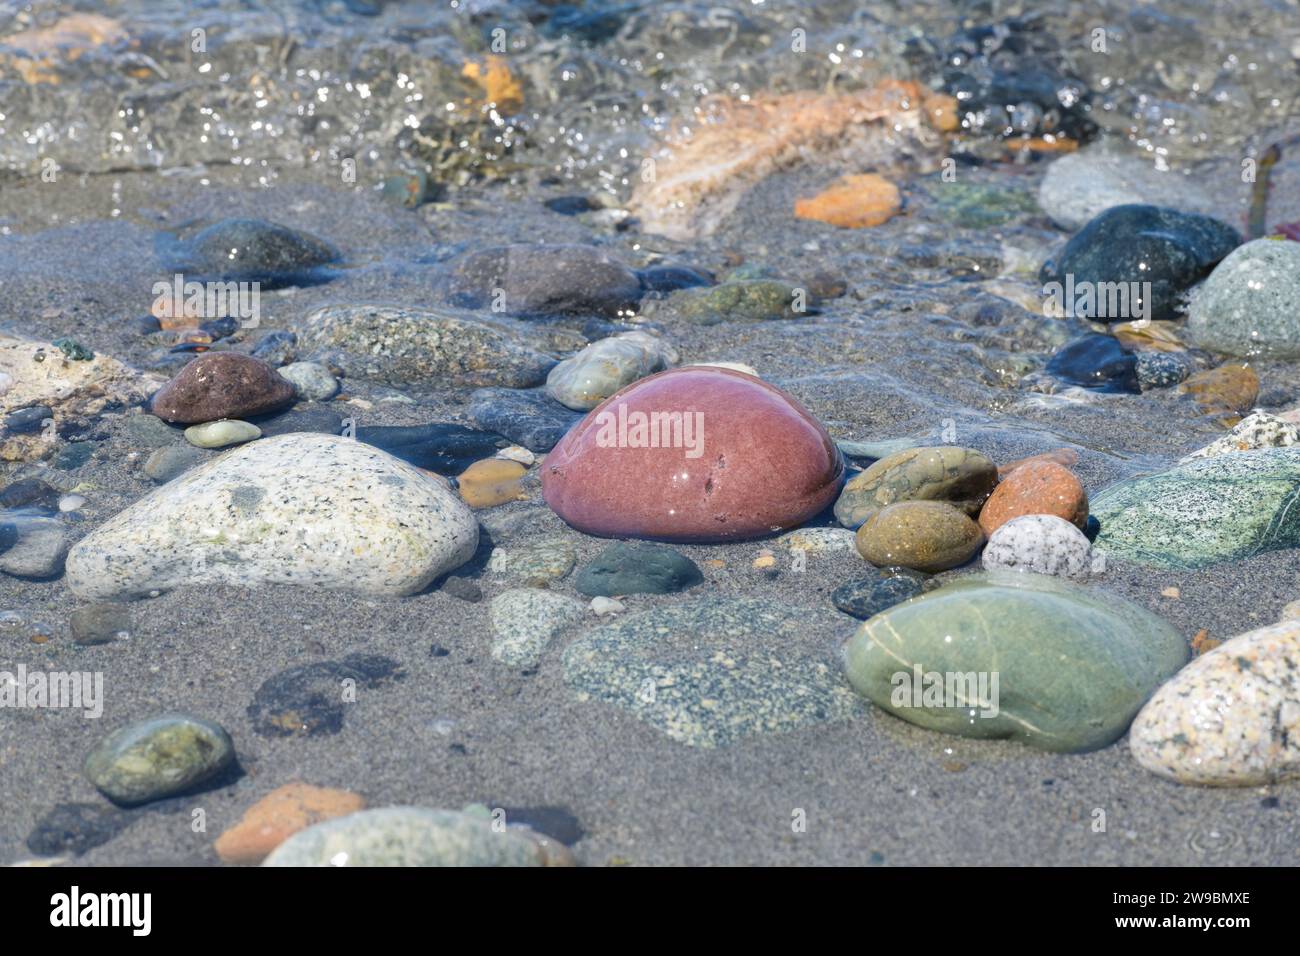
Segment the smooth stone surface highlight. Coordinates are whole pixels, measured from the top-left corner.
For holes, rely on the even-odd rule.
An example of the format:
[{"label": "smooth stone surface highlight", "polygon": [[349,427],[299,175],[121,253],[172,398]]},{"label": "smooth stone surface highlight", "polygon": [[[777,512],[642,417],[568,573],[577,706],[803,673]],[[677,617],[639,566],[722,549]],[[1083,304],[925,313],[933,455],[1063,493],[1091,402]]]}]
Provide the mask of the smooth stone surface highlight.
[{"label": "smooth stone surface highlight", "polygon": [[170,423],[192,424],[228,419],[239,419],[275,411],[291,404],[295,398],[294,386],[261,360],[237,352],[219,351],[204,354],[189,363],[150,400],[150,410],[161,419]]}]

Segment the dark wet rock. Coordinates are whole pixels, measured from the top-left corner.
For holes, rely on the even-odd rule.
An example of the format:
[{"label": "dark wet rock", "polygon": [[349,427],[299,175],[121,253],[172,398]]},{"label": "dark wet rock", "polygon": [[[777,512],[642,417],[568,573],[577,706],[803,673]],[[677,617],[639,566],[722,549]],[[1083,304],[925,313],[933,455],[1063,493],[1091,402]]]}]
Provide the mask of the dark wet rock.
[{"label": "dark wet rock", "polygon": [[151,414],[130,415],[125,421],[123,428],[126,439],[132,446],[148,448],[162,448],[182,440],[183,430],[172,426]]},{"label": "dark wet rock", "polygon": [[267,332],[253,348],[251,354],[272,366],[277,367],[291,363],[296,359],[298,337],[294,332],[282,330]]},{"label": "dark wet rock", "polygon": [[218,776],[235,761],[234,745],[228,733],[215,722],[187,714],[167,714],[130,725],[111,733],[85,758],[84,773],[93,785],[119,805],[136,805],[191,791]]},{"label": "dark wet rock", "polygon": [[55,577],[62,573],[69,544],[67,531],[58,519],[51,517],[12,514],[0,520],[0,527],[9,526],[12,530],[8,532],[0,532],[0,536],[13,539],[13,543],[0,555],[0,570],[12,576],[39,580]]},{"label": "dark wet rock", "polygon": [[[581,839],[586,834],[578,818],[569,808],[562,806],[537,806],[535,807],[502,807],[506,824],[525,826],[535,832],[552,838],[570,847]],[[486,801],[485,805],[496,809],[500,804]]]},{"label": "dark wet rock", "polygon": [[[1147,318],[1159,320],[1175,318],[1182,295],[1243,241],[1235,229],[1213,218],[1156,206],[1135,204],[1111,208],[1100,214],[1071,239],[1057,257],[1044,263],[1039,278],[1043,284],[1057,283],[1066,314],[1108,322]],[[1131,294],[1150,282],[1150,302],[1140,302],[1141,296]],[[1118,290],[1125,295],[1109,295],[1109,283],[1127,284]],[[1092,302],[1081,297],[1091,294]]]},{"label": "dark wet rock", "polygon": [[749,322],[797,319],[814,310],[817,302],[807,289],[774,279],[750,279],[746,280],[729,280],[713,287],[680,290],[656,305],[653,314],[655,318],[674,318],[702,325],[710,325],[732,321]]},{"label": "dark wet rock", "polygon": [[100,443],[95,441],[80,441],[67,444],[56,453],[52,461],[52,466],[60,470],[72,471],[81,467],[89,461]]},{"label": "dark wet rock", "polygon": [[1063,346],[1047,363],[1046,369],[1049,374],[1067,384],[1082,386],[1104,392],[1122,392],[1135,393],[1140,390],[1137,374],[1137,357],[1124,349],[1119,341],[1111,336],[1093,333],[1085,335]]},{"label": "dark wet rock", "polygon": [[639,8],[636,4],[585,6],[578,4],[561,3],[550,8],[549,14],[542,26],[542,32],[545,36],[557,39],[568,38],[591,44],[599,44],[613,38],[619,31],[628,17]]},{"label": "dark wet rock", "polygon": [[556,359],[534,347],[530,341],[502,327],[477,320],[474,316],[442,310],[425,310],[373,305],[341,305],[324,307],[308,316],[302,328],[303,343],[329,357],[349,376],[368,379],[390,385],[427,387],[448,382],[458,385],[528,387],[542,383]]},{"label": "dark wet rock", "polygon": [[535,452],[548,452],[560,441],[570,428],[584,417],[583,413],[568,409],[549,397],[543,389],[520,390],[500,388],[479,389],[471,395],[469,413],[471,420],[481,427],[497,433]]},{"label": "dark wet rock", "polygon": [[44,421],[53,418],[53,410],[47,406],[33,406],[17,410],[7,415],[4,419],[4,431],[8,434],[32,434],[41,431]]},{"label": "dark wet rock", "polygon": [[448,577],[440,587],[440,591],[460,600],[470,603],[477,603],[483,600],[483,591],[477,583],[467,578],[453,575]]},{"label": "dark wet rock", "polygon": [[458,475],[475,461],[490,457],[511,443],[501,435],[449,423],[432,423],[418,426],[361,426],[354,431],[356,439],[379,448],[418,467],[446,475]]},{"label": "dark wet rock", "polygon": [[295,432],[309,432],[334,435],[342,434],[343,427],[343,417],[331,409],[311,404],[298,406],[275,415],[254,417],[248,420],[260,429],[263,438]]},{"label": "dark wet rock", "polygon": [[599,208],[599,206],[593,203],[587,196],[579,195],[567,195],[548,199],[542,204],[548,209],[560,215],[573,216]]},{"label": "dark wet rock", "polygon": [[49,484],[37,478],[25,478],[7,485],[0,493],[0,509],[34,508],[55,510],[61,493]]},{"label": "dark wet rock", "polygon": [[177,234],[160,234],[155,250],[165,268],[185,275],[187,280],[257,282],[268,288],[310,283],[322,279],[320,268],[339,259],[341,253],[326,242],[302,232],[258,219],[226,219],[195,231]]},{"label": "dark wet rock", "polygon": [[1192,359],[1179,353],[1155,351],[1141,351],[1136,354],[1135,371],[1138,385],[1142,392],[1170,387],[1184,382],[1196,369],[1196,364]]},{"label": "dark wet rock", "polygon": [[133,823],[139,816],[105,804],[73,803],[59,803],[42,816],[26,839],[27,849],[39,856],[61,856],[67,854],[77,856],[111,841]]},{"label": "dark wet rock", "polygon": [[308,736],[339,733],[342,729],[350,690],[358,693],[377,688],[404,677],[398,662],[379,655],[354,653],[339,661],[325,661],[289,668],[269,678],[258,688],[247,714],[258,734],[269,737]]},{"label": "dark wet rock", "polygon": [[620,542],[611,545],[580,569],[573,584],[580,593],[590,596],[612,596],[640,593],[663,594],[685,590],[703,582],[704,578],[696,563],[672,548],[648,544]]},{"label": "dark wet rock", "polygon": [[206,460],[209,456],[202,450],[186,442],[176,445],[157,449],[147,458],[142,469],[148,478],[160,484],[171,480]]},{"label": "dark wet rock", "polygon": [[232,335],[241,327],[241,320],[231,316],[223,316],[202,322],[199,327],[201,331],[205,332],[215,341]]},{"label": "dark wet rock", "polygon": [[922,593],[926,577],[917,572],[901,568],[884,568],[874,575],[844,584],[832,592],[831,599],[837,609],[858,619],[865,620],[886,609]]},{"label": "dark wet rock", "polygon": [[640,270],[638,274],[645,291],[652,293],[665,294],[684,289],[708,286],[714,284],[711,276],[699,270],[679,265],[659,265]]},{"label": "dark wet rock", "polygon": [[69,621],[74,641],[80,645],[89,646],[109,643],[124,633],[129,634],[131,627],[131,614],[129,605],[106,602],[98,602],[75,609],[70,616]]},{"label": "dark wet rock", "polygon": [[1077,141],[1088,141],[1096,135],[1098,125],[1090,118],[1092,94],[1087,84],[1070,71],[1063,49],[1039,20],[1021,17],[959,30],[939,45],[916,41],[910,50],[914,58],[938,66],[944,90],[959,99],[963,130],[995,137],[1063,135]]},{"label": "dark wet rock", "polygon": [[192,361],[151,398],[150,410],[164,421],[186,424],[202,423],[227,418],[241,419],[271,412],[291,404],[295,396],[294,387],[265,362],[244,354],[233,352],[210,352]]},{"label": "dark wet rock", "polygon": [[643,292],[638,275],[607,252],[594,246],[517,244],[489,248],[468,254],[457,263],[450,278],[448,293],[451,304],[467,309],[487,309],[512,315],[530,316],[587,314],[612,315],[635,308]]},{"label": "dark wet rock", "polygon": [[823,270],[819,270],[808,277],[805,284],[812,296],[819,300],[827,300],[839,298],[846,294],[848,287],[848,280],[840,273]]}]

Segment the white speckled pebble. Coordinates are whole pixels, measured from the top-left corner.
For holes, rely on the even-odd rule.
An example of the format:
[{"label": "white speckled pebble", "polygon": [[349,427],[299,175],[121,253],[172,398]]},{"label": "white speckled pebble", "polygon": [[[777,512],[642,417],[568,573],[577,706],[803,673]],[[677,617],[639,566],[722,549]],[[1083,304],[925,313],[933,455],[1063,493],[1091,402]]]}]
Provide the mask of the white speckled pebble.
[{"label": "white speckled pebble", "polygon": [[436,577],[465,563],[478,547],[478,525],[471,511],[449,487],[373,446],[346,438],[313,433],[293,433],[265,439],[234,449],[155,490],[94,531],[73,548],[67,559],[67,582],[77,596],[90,599],[129,597],[188,584],[305,584],[376,595],[404,595],[418,591]]},{"label": "white speckled pebble", "polygon": [[259,427],[248,422],[237,420],[220,420],[191,426],[185,429],[184,437],[192,445],[203,448],[215,449],[248,442],[261,437],[261,431]]},{"label": "white speckled pebble", "polygon": [[985,570],[1013,569],[1076,579],[1085,578],[1089,573],[1091,544],[1085,535],[1071,523],[1053,515],[1033,514],[1018,517],[1004,524],[993,533],[984,549],[982,561]]},{"label": "white speckled pebble", "polygon": [[565,627],[581,619],[586,609],[584,604],[571,598],[536,588],[519,588],[506,591],[494,598],[490,605],[490,620],[497,637],[490,648],[493,658],[513,667],[528,668],[536,666],[551,639]]},{"label": "white speckled pebble", "polygon": [[1300,621],[1289,620],[1239,635],[1196,659],[1158,689],[1137,716],[1130,730],[1130,748],[1136,761],[1149,771],[1182,783],[1218,786],[1255,786],[1300,777]]},{"label": "white speckled pebble", "polygon": [[793,531],[783,535],[777,539],[777,544],[792,552],[803,551],[807,554],[818,555],[837,553],[856,554],[856,535],[854,531],[844,528],[807,528]]}]

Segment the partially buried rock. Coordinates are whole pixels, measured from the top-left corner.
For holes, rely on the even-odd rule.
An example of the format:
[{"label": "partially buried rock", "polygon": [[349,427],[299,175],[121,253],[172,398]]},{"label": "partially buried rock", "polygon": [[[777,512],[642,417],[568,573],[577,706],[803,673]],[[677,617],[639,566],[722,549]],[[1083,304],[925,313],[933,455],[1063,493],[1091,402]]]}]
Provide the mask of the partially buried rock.
[{"label": "partially buried rock", "polygon": [[346,680],[354,690],[370,690],[383,687],[406,676],[399,664],[392,659],[375,654],[353,653],[339,661],[321,661],[289,668],[273,675],[259,686],[246,713],[255,732],[264,737],[300,737],[337,734],[342,730],[345,716],[352,704],[343,694]]},{"label": "partially buried rock", "polygon": [[475,462],[491,456],[508,442],[499,434],[477,430],[453,423],[431,423],[426,425],[406,426],[365,426],[355,429],[355,440],[381,449],[417,467],[447,475],[458,475]]},{"label": "partially buried rock", "polygon": [[165,267],[199,281],[210,280],[258,282],[265,288],[307,283],[321,279],[321,267],[338,260],[340,253],[326,242],[308,234],[266,221],[253,219],[225,219],[191,233],[161,234],[155,246]]},{"label": "partially buried rock", "polygon": [[[1045,263],[1040,273],[1040,282],[1060,284],[1060,291],[1076,290],[1075,302],[1067,302],[1073,315],[1112,323],[1138,318],[1175,319],[1181,296],[1242,241],[1236,230],[1215,219],[1156,206],[1136,204],[1114,207],[1100,214],[1072,238],[1055,260]],[[1113,298],[1102,293],[1120,282],[1127,293],[1128,309],[1111,309]],[[1094,300],[1081,309],[1076,306],[1078,294],[1093,294]],[[1140,304],[1134,302],[1132,290],[1145,290],[1150,283],[1150,294],[1139,293]]]},{"label": "partially buried rock", "polygon": [[843,617],[830,609],[796,607],[783,600],[700,598],[634,614],[591,630],[566,648],[563,657],[565,682],[584,700],[597,700],[624,710],[680,743],[699,748],[722,747],[751,736],[791,731],[811,725],[850,718],[864,712],[836,665],[835,650],[843,631]]},{"label": "partially buried rock", "polygon": [[70,626],[74,640],[78,645],[87,646],[106,644],[115,639],[129,635],[131,627],[131,615],[128,605],[108,602],[96,602],[76,609],[70,616]]},{"label": "partially buried rock", "polygon": [[847,482],[835,505],[835,516],[846,528],[857,528],[883,507],[900,501],[915,500],[935,500],[947,502],[974,517],[997,484],[998,469],[986,456],[972,449],[953,446],[927,446],[899,451],[882,458]]},{"label": "partially buried rock", "polygon": [[294,399],[294,387],[267,364],[253,357],[233,351],[208,352],[189,363],[151,399],[150,408],[155,415],[167,422],[190,424],[265,414],[288,406]]},{"label": "partially buried rock", "polygon": [[814,308],[817,302],[806,289],[773,279],[754,279],[729,281],[710,288],[688,289],[675,293],[658,305],[653,314],[656,318],[663,317],[678,319],[701,325],[710,325],[726,322],[749,322],[797,319]]},{"label": "partially buried rock", "polygon": [[1195,293],[1188,308],[1188,331],[1198,346],[1206,349],[1237,356],[1260,355],[1281,358],[1297,358],[1300,353],[1300,242],[1258,239],[1237,248],[1222,261]]},{"label": "partially buried rock", "polygon": [[221,448],[254,440],[261,436],[261,431],[257,426],[247,422],[236,420],[221,420],[192,426],[186,429],[184,434],[187,441],[197,447],[210,449]]},{"label": "partially buried rock", "polygon": [[492,657],[509,666],[525,669],[536,667],[550,642],[561,630],[585,617],[586,605],[574,599],[537,588],[527,587],[508,590],[493,599],[489,607],[491,625],[496,636],[491,645]]},{"label": "partially buried rock", "polygon": [[481,428],[497,433],[535,452],[549,452],[583,416],[551,399],[543,389],[519,390],[500,388],[489,388],[476,391],[470,397],[469,415],[472,421]]},{"label": "partially buried rock", "polygon": [[1122,482],[1105,489],[1096,499],[1092,508],[1101,528],[1093,546],[1108,555],[1141,564],[1172,569],[1192,569],[1238,560],[1273,550],[1300,546],[1300,510],[1294,507],[1297,486],[1300,482],[1300,449],[1280,448],[1237,452],[1192,461],[1167,471]]},{"label": "partially buried rock", "polygon": [[0,513],[0,529],[12,528],[9,536],[0,530],[0,538],[9,537],[14,541],[0,556],[0,571],[20,578],[47,579],[60,575],[68,549],[68,534],[62,523],[57,518],[12,513],[6,516]]},{"label": "partially buried rock", "polygon": [[995,531],[990,537],[982,555],[985,570],[1011,569],[1075,579],[1086,578],[1091,570],[1091,543],[1078,527],[1056,516],[1047,514],[1028,514],[1010,520]]},{"label": "partially buried rock", "polygon": [[640,593],[666,594],[684,590],[703,582],[703,575],[695,562],[670,548],[654,545],[620,542],[610,546],[581,569],[573,583],[577,591],[588,596],[610,596]]},{"label": "partially buried rock", "polygon": [[221,726],[205,719],[185,714],[168,714],[130,725],[109,735],[87,757],[84,767],[85,776],[106,796],[120,805],[140,804],[187,792],[213,779],[232,764],[235,756],[233,742]]},{"label": "partially buried rock", "polygon": [[895,567],[880,568],[875,575],[842,585],[832,593],[832,601],[837,609],[858,619],[865,620],[897,604],[922,594],[926,576],[910,569]]},{"label": "partially buried rock", "polygon": [[1300,622],[1290,620],[1239,635],[1197,658],[1159,689],[1134,720],[1130,735],[1130,747],[1136,761],[1151,772],[1181,783],[1214,786],[1262,786],[1300,777]]},{"label": "partially buried rock", "polygon": [[1056,516],[1068,521],[1081,529],[1086,525],[1088,516],[1088,498],[1078,478],[1064,466],[1050,461],[1038,461],[1021,466],[1006,476],[986,502],[979,515],[979,525],[988,537],[1013,518],[1029,514],[1046,514]]},{"label": "partially buried rock", "polygon": [[1004,571],[970,576],[887,610],[864,623],[844,647],[845,668],[851,685],[877,705],[903,719],[926,728],[969,737],[1018,740],[1038,749],[1067,752],[1101,748],[1117,739],[1155,688],[1179,670],[1189,656],[1185,639],[1160,618],[1121,598],[1088,591],[1054,577]]},{"label": "partially buried rock", "polygon": [[189,444],[181,444],[155,450],[146,460],[143,466],[144,473],[152,480],[160,484],[170,481],[190,469],[207,460],[208,456],[197,447]]},{"label": "partially buried rock", "polygon": [[552,368],[547,377],[546,391],[555,400],[572,409],[586,411],[594,407],[624,386],[676,363],[678,356],[675,350],[659,339],[644,332],[630,332],[599,340]]},{"label": "partially buried rock", "polygon": [[222,833],[214,843],[214,849],[224,862],[236,864],[257,864],[292,835],[312,825],[362,810],[366,806],[364,797],[346,790],[319,787],[294,781],[279,787],[256,802],[245,812],[238,823]]},{"label": "partially buried rock", "polygon": [[1063,382],[1104,392],[1120,392],[1135,393],[1140,390],[1137,374],[1137,357],[1123,348],[1117,339],[1109,335],[1089,334],[1072,341],[1061,347],[1048,362],[1046,369],[1049,374]]},{"label": "partially buried rock", "polygon": [[528,829],[508,826],[498,831],[491,817],[414,807],[389,807],[363,811],[313,825],[287,839],[266,858],[262,866],[465,867],[529,866],[555,865],[558,861],[548,842]]},{"label": "partially buried rock", "polygon": [[581,314],[614,315],[634,309],[643,292],[639,276],[607,252],[593,246],[516,244],[488,248],[468,254],[457,262],[449,280],[448,293],[451,304],[468,309],[485,309],[523,316]]},{"label": "partially buried rock", "polygon": [[303,433],[267,438],[231,451],[149,494],[78,542],[68,557],[68,583],[75,595],[93,599],[128,597],[187,584],[221,583],[245,586],[298,583],[380,595],[408,595],[471,558],[477,545],[478,527],[472,513],[446,485],[372,447],[350,439]]},{"label": "partially buried rock", "polygon": [[589,534],[681,541],[721,541],[750,539],[800,525],[827,507],[838,493],[845,466],[836,446],[816,419],[792,397],[763,381],[735,371],[699,367],[670,370],[639,381],[608,399],[567,435],[542,464],[542,488],[547,503],[570,525]]},{"label": "partially buried rock", "polygon": [[1084,227],[1090,220],[1112,207],[1130,204],[1151,203],[1192,212],[1208,212],[1216,203],[1189,174],[1159,169],[1149,160],[1101,148],[1102,142],[1088,149],[1062,156],[1048,165],[1038,191],[1038,203],[1046,214],[1061,228],[1074,232]]},{"label": "partially buried rock", "polygon": [[978,525],[962,511],[943,501],[905,501],[889,505],[872,515],[857,532],[857,548],[866,560],[880,567],[898,566],[931,573],[959,566],[972,558],[983,543],[984,537]]},{"label": "partially buried rock", "polygon": [[311,313],[302,325],[302,340],[307,347],[327,352],[348,376],[372,380],[397,387],[412,385],[426,387],[444,380],[457,385],[528,387],[542,384],[555,359],[534,347],[528,340],[502,327],[475,320],[471,314],[364,304],[326,306]]}]

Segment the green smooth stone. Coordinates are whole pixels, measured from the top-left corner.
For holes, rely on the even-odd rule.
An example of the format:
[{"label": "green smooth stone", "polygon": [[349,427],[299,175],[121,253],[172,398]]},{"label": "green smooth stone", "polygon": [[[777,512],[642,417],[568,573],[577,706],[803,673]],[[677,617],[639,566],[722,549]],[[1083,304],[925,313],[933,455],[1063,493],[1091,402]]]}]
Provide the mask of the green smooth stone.
[{"label": "green smooth stone", "polygon": [[221,773],[235,758],[234,744],[226,731],[217,723],[186,714],[168,714],[127,726],[109,735],[86,757],[84,774],[99,790],[115,802],[124,805],[139,804],[186,792]]},{"label": "green smooth stone", "polygon": [[262,433],[259,427],[248,422],[237,420],[221,420],[191,426],[185,429],[184,436],[190,444],[203,448],[221,448],[254,440],[260,437]]},{"label": "green smooth stone", "polygon": [[[708,325],[729,321],[761,321],[799,318],[803,314],[794,310],[798,288],[788,283],[771,279],[751,279],[725,282],[712,287],[681,290],[671,296],[667,304],[678,316],[700,324]],[[816,304],[811,295],[805,292],[805,305],[810,311]]]},{"label": "green smooth stone", "polygon": [[[1057,578],[1025,572],[1004,571],[971,575],[924,595],[894,606],[864,622],[844,648],[845,673],[854,689],[894,715],[925,728],[967,737],[1017,740],[1038,749],[1068,753],[1099,748],[1119,738],[1154,690],[1181,668],[1188,658],[1188,644],[1169,624],[1144,609],[1111,594],[1087,590]],[[989,674],[998,674],[997,715],[981,716],[980,706],[916,706],[908,693],[895,700],[897,675],[907,674],[914,683],[916,664],[926,673]]]},{"label": "green smooth stone", "polygon": [[1278,448],[1235,452],[1193,461],[1164,472],[1111,485],[1092,500],[1091,511],[1101,525],[1094,550],[1131,562],[1167,569],[1196,569],[1300,544],[1300,448]]},{"label": "green smooth stone", "polygon": [[619,542],[610,546],[579,571],[574,583],[576,590],[588,596],[611,596],[641,593],[664,594],[684,590],[702,582],[704,577],[695,562],[671,548],[657,545]]},{"label": "green smooth stone", "polygon": [[845,527],[857,528],[885,506],[901,501],[934,500],[947,502],[973,518],[997,484],[997,466],[985,456],[974,449],[944,445],[918,447],[898,451],[877,461],[847,482],[834,507],[835,518]]}]

